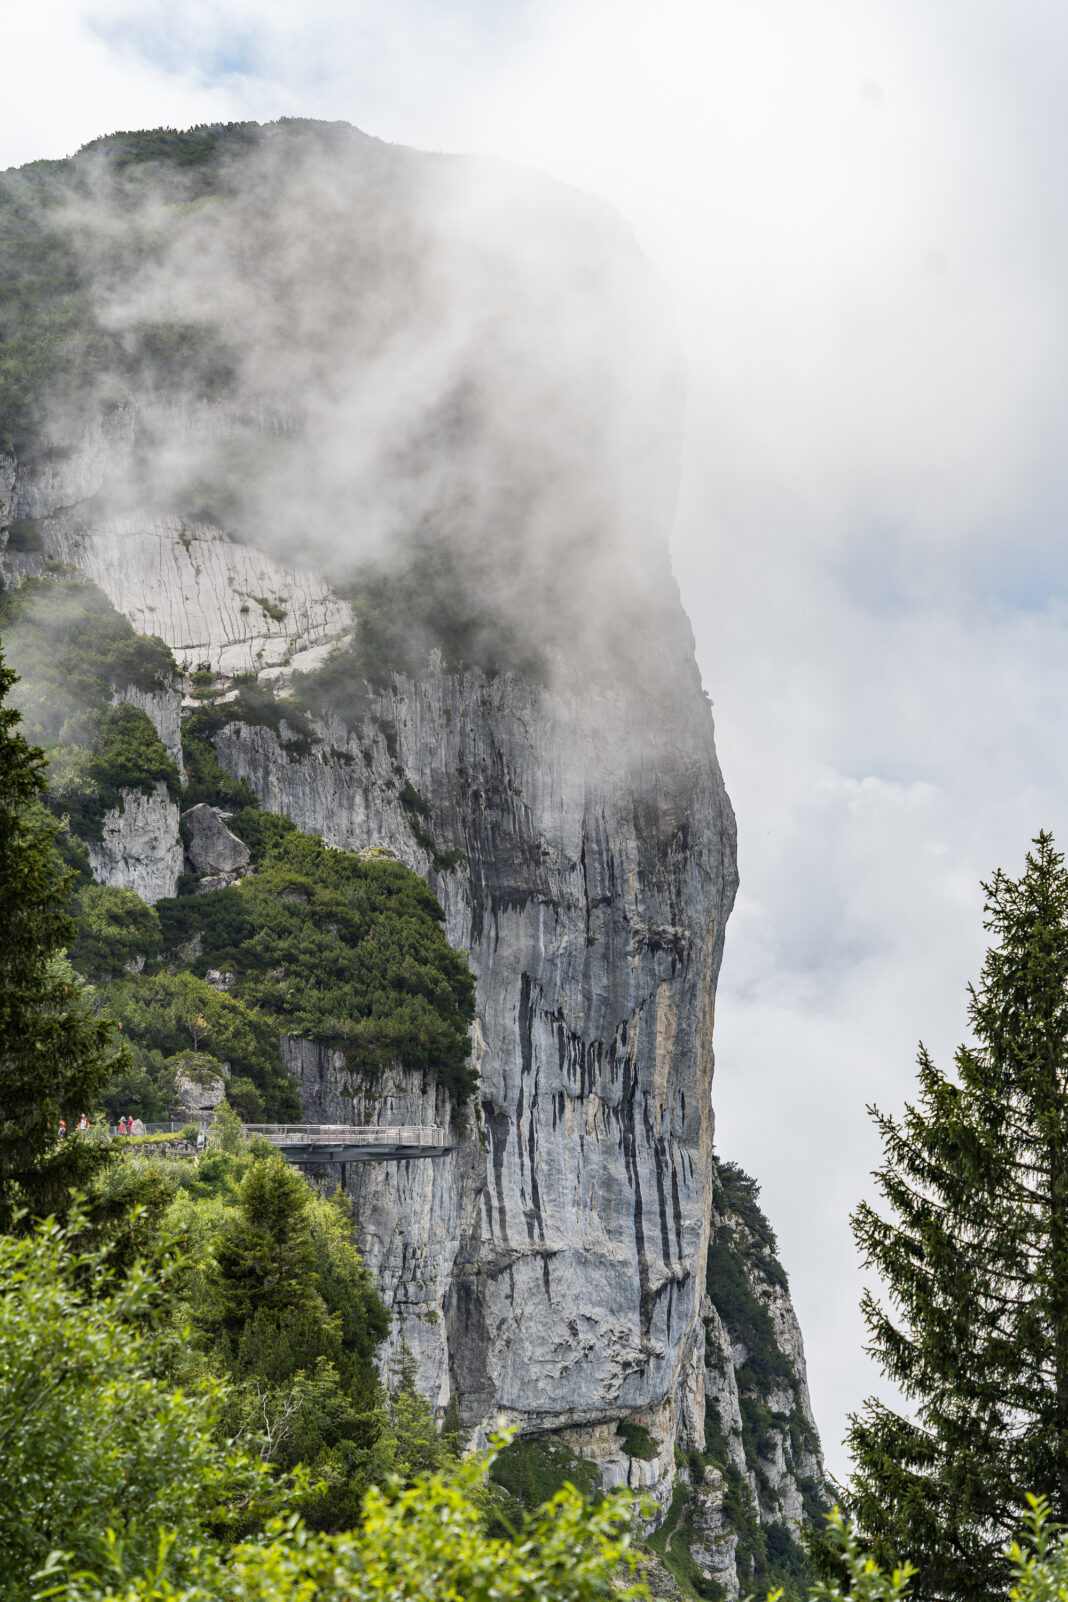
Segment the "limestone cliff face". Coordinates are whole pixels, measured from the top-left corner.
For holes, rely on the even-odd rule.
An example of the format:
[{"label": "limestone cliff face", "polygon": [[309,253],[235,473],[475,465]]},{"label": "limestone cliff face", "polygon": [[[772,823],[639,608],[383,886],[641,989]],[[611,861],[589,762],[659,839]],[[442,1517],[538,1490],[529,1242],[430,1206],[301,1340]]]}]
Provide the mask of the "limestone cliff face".
[{"label": "limestone cliff face", "polygon": [[[443,1402],[455,1389],[466,1417],[479,1425],[505,1411],[529,1427],[570,1427],[665,1408],[664,1430],[699,1436],[702,1269],[710,1214],[714,989],[735,882],[733,821],[716,761],[711,714],[699,686],[688,629],[676,598],[669,626],[644,651],[641,683],[570,682],[561,671],[539,684],[516,674],[446,673],[434,659],[418,678],[398,678],[353,730],[324,723],[311,753],[295,757],[282,731],[231,723],[216,742],[223,765],[250,782],[265,805],[340,846],[385,848],[428,877],[444,904],[449,940],[470,950],[479,990],[475,1039],[481,1091],[454,1152],[438,1163],[350,1172],[367,1257],[386,1285],[428,1391]],[[269,574],[281,658],[351,628],[351,617],[321,581],[226,544],[218,530],[94,525],[90,508],[69,498],[116,468],[94,438],[93,467],[68,459],[66,481],[28,487],[15,515],[32,507],[45,540],[41,558],[78,563],[139,626],[159,632],[186,667],[265,663],[263,608],[235,605],[235,571]],[[291,1047],[309,1118],[353,1117],[344,1074],[317,1047]],[[399,1079],[356,1113],[380,1121],[448,1121],[427,1087]],[[456,850],[464,861],[442,873],[433,862]],[[416,817],[405,803],[406,784],[426,809]]]},{"label": "limestone cliff face", "polygon": [[[482,1422],[504,1410],[528,1426],[561,1428],[663,1407],[691,1386],[700,1325],[701,1272],[709,1213],[713,995],[734,878],[732,824],[712,748],[711,721],[691,672],[681,677],[679,704],[662,704],[658,728],[637,746],[626,725],[634,707],[627,697],[533,688],[521,678],[435,672],[398,684],[354,734],[327,728],[316,752],[293,761],[271,730],[232,723],[217,740],[224,766],[249,781],[265,805],[340,846],[386,848],[429,877],[445,908],[449,939],[469,950],[479,986],[476,1043],[480,1104],[449,1158],[409,1169],[357,1169],[350,1174],[368,1257],[392,1291],[402,1333],[423,1362],[423,1378],[443,1402],[455,1386],[467,1417]],[[321,1048],[293,1043],[291,1059],[310,1118],[352,1117],[345,1073]],[[357,1104],[357,1115],[385,1123],[447,1120],[428,1089],[400,1076]],[[427,807],[418,824],[440,854],[460,849],[464,864],[438,873],[400,797],[407,783]],[[684,1404],[692,1427],[700,1402]]]},{"label": "limestone cliff face", "polygon": [[149,794],[131,788],[120,792],[120,804],[104,813],[101,841],[89,844],[89,856],[94,879],[109,886],[133,890],[149,905],[175,894],[183,863],[183,852],[178,830],[179,814],[177,805],[169,798],[165,785],[158,783]]},{"label": "limestone cliff face", "polygon": [[805,1523],[819,1523],[826,1509],[826,1483],[820,1446],[809,1395],[803,1343],[784,1272],[777,1259],[774,1234],[756,1202],[759,1187],[732,1164],[718,1163],[703,1315],[705,1326],[706,1455],[714,1461],[693,1484],[690,1552],[700,1568],[734,1597],[772,1574],[765,1566],[787,1535],[796,1543]]},{"label": "limestone cliff face", "polygon": [[[226,191],[236,219],[229,245],[223,205],[175,213],[176,259],[149,286],[180,303],[137,300],[139,316],[199,320],[214,291],[197,262],[285,267],[225,303],[236,399],[161,399],[132,391],[60,450],[0,459],[0,539],[17,520],[32,525],[0,557],[5,580],[70,563],[95,581],[139,631],[162,636],[186,673],[212,668],[223,705],[238,673],[277,687],[360,636],[361,626],[325,571],[361,572],[356,556],[389,548],[398,569],[445,554],[443,586],[461,574],[508,663],[537,658],[537,670],[452,670],[433,648],[412,652],[405,671],[377,675],[355,705],[299,731],[236,719],[213,734],[221,765],[250,784],[263,805],[339,847],[387,850],[428,879],[443,905],[449,941],[469,952],[478,990],[473,1040],[478,1096],[458,1114],[430,1081],[399,1069],[368,1086],[352,1083],[341,1056],[318,1042],[290,1038],[283,1049],[308,1121],[451,1124],[454,1148],[437,1161],[355,1166],[340,1176],[354,1200],[363,1251],[396,1315],[392,1337],[416,1353],[422,1389],[481,1431],[503,1414],[529,1432],[554,1431],[601,1468],[602,1482],[639,1484],[668,1506],[679,1450],[687,1455],[703,1571],[736,1591],[743,1532],[727,1500],[738,1474],[762,1519],[794,1521],[801,1463],[790,1422],[808,1414],[802,1367],[787,1354],[754,1392],[727,1305],[709,1290],[709,1253],[730,1223],[713,1154],[712,1043],[715,989],[736,879],[734,822],[715,754],[712,718],[667,556],[679,432],[678,387],[646,268],[620,225],[577,195],[483,172],[473,191],[448,166],[357,141],[330,158],[332,183],[311,186],[286,162]],[[162,896],[182,865],[176,815],[141,817],[129,799],[93,863],[97,876]],[[175,753],[180,695],[138,700]],[[773,1285],[763,1314],[789,1354],[797,1329]],[[412,636],[433,645],[433,608],[423,608]],[[198,252],[198,218],[217,233],[218,251]],[[263,226],[262,248],[245,252],[245,232]],[[301,225],[270,235],[274,212]],[[281,296],[268,327],[260,314],[270,296]],[[275,129],[263,152],[297,136]],[[315,228],[341,245],[324,253]]]}]

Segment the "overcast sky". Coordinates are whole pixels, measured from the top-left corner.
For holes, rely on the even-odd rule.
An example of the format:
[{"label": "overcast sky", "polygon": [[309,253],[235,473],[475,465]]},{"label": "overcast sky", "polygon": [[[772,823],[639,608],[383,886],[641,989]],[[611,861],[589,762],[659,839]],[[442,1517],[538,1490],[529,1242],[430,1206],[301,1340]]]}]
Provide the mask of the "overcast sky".
[{"label": "overcast sky", "polygon": [[291,115],[346,119],[390,141],[513,157],[608,198],[626,214],[673,294],[690,378],[688,444],[674,554],[706,684],[715,702],[721,759],[739,820],[742,891],[729,933],[716,1025],[718,1147],[761,1179],[806,1338],[814,1404],[831,1468],[845,1474],[844,1414],[879,1384],[861,1349],[860,1284],[847,1222],[877,1157],[864,1105],[896,1109],[911,1092],[918,1038],[944,1063],[965,1031],[965,988],[984,952],[979,880],[999,865],[1015,873],[1040,825],[1067,842],[1064,686],[1068,683],[1066,373],[1068,7],[1047,0],[575,0],[42,0],[5,18],[0,166],[69,153],[89,138],[121,128]]}]

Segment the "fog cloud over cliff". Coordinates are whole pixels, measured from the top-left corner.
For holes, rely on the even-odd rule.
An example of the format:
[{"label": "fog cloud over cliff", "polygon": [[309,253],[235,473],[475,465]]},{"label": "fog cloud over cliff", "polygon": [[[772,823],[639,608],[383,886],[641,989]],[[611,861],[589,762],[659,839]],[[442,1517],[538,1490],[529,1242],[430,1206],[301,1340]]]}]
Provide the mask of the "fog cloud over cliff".
[{"label": "fog cloud over cliff", "polygon": [[[137,356],[136,371],[99,373],[93,412],[132,400],[139,411],[135,460],[102,489],[98,509],[203,520],[284,560],[324,569],[340,581],[422,565],[454,591],[518,657],[558,648],[591,662],[646,620],[658,594],[671,595],[667,553],[681,449],[682,382],[664,295],[625,225],[606,205],[536,175],[490,161],[429,156],[383,144],[343,125],[281,123],[230,141],[212,169],[116,161],[113,146],[79,157],[80,181],[62,216],[92,268],[91,292],[99,321]],[[82,421],[62,385],[46,433],[74,436]]]}]

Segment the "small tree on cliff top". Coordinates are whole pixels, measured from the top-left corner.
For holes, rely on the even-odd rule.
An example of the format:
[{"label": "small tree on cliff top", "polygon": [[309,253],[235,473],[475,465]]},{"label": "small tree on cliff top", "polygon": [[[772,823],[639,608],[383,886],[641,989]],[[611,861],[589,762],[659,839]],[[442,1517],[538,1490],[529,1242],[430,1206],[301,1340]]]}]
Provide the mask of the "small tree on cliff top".
[{"label": "small tree on cliff top", "polygon": [[72,1130],[79,1116],[90,1109],[111,1075],[115,1059],[111,1024],[91,1018],[79,985],[62,956],[75,931],[67,910],[66,880],[53,852],[54,829],[40,803],[45,787],[43,754],[19,734],[20,714],[5,702],[17,678],[0,657],[0,1091],[0,1230],[8,1230],[17,1206],[39,1216],[62,1207],[72,1186],[84,1186],[107,1158],[106,1149],[76,1139],[58,1140],[60,1117]]},{"label": "small tree on cliff top", "polygon": [[885,1162],[875,1177],[894,1219],[888,1222],[865,1203],[854,1214],[853,1228],[867,1264],[878,1269],[889,1290],[890,1312],[866,1293],[863,1305],[873,1355],[914,1406],[914,1418],[903,1417],[874,1399],[849,1424],[856,1473],[844,1503],[881,1562],[907,1557],[918,1566],[912,1594],[924,1598],[986,1598],[1004,1591],[1009,1571],[1004,1552],[1029,1492],[1047,1496],[1056,1520],[1068,1523],[1068,874],[1049,834],[1040,833],[1018,881],[997,872],[986,890],[986,926],[996,937],[968,1006],[975,1044],[958,1049],[953,1079],[939,1071],[921,1047],[918,1100],[900,1122],[871,1110],[884,1141]]}]

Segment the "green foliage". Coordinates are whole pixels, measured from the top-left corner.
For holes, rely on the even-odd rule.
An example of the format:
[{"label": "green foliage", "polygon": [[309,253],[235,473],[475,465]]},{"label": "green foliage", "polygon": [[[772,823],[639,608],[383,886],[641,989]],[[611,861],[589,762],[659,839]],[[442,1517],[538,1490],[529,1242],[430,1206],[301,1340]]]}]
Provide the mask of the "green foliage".
[{"label": "green foliage", "polygon": [[692,1532],[690,1521],[691,1508],[689,1487],[679,1478],[673,1489],[672,1499],[661,1526],[645,1542],[646,1548],[657,1555],[676,1581],[683,1598],[707,1599],[711,1602],[723,1602],[726,1593],[719,1583],[705,1577],[692,1556],[689,1543]]},{"label": "green foliage", "polygon": [[39,803],[44,790],[44,757],[19,732],[20,715],[6,701],[15,678],[0,657],[0,931],[0,1191],[0,1228],[10,1229],[17,1206],[38,1215],[65,1204],[70,1185],[85,1184],[107,1159],[104,1152],[80,1140],[56,1141],[60,1117],[72,1128],[81,1114],[91,1108],[116,1065],[112,1025],[92,1017],[80,986],[61,952],[73,934],[64,879],[52,851],[53,834]]},{"label": "green foliage", "polygon": [[620,1436],[624,1452],[630,1457],[650,1461],[659,1454],[659,1445],[645,1426],[631,1421],[625,1421],[618,1424],[616,1433]]},{"label": "green foliage", "polygon": [[768,1282],[786,1289],[788,1284],[787,1277],[777,1257],[777,1240],[771,1225],[759,1204],[760,1185],[736,1164],[717,1159],[713,1185],[713,1206],[719,1214],[741,1224],[746,1234],[745,1253],[747,1262]]},{"label": "green foliage", "polygon": [[[41,448],[42,437],[74,439],[89,421],[138,393],[175,390],[211,398],[225,392],[233,377],[232,362],[214,330],[196,323],[142,322],[123,332],[108,326],[102,310],[113,297],[121,297],[135,274],[149,266],[167,244],[168,229],[159,227],[157,206],[176,211],[219,187],[225,154],[257,142],[261,130],[253,124],[233,124],[210,129],[114,135],[94,142],[69,160],[37,163],[0,174],[0,448],[16,448],[22,455]],[[128,219],[121,250],[109,249],[92,222],[102,185],[109,184],[113,206]],[[148,171],[154,171],[156,206],[139,208]],[[159,181],[166,167],[169,181]]]},{"label": "green foliage", "polygon": [[[788,1599],[800,1599],[813,1569],[782,1517],[780,1505],[770,1486],[763,1460],[774,1456],[780,1439],[800,1488],[807,1519],[822,1524],[827,1509],[823,1489],[800,1473],[802,1456],[819,1448],[815,1435],[800,1406],[797,1374],[778,1343],[769,1308],[770,1299],[788,1284],[778,1259],[775,1235],[758,1202],[759,1186],[736,1165],[717,1159],[713,1188],[713,1226],[708,1255],[706,1288],[733,1344],[745,1345],[746,1359],[736,1370],[742,1426],[741,1442],[747,1468],[756,1481],[761,1505],[757,1507],[750,1484],[732,1459],[715,1399],[706,1397],[705,1420],[706,1451],[690,1460],[694,1478],[698,1483],[710,1465],[724,1476],[724,1511],[738,1538],[736,1565],[743,1590],[780,1586]],[[767,1397],[779,1388],[793,1392],[794,1402],[789,1416],[771,1412]],[[689,1533],[685,1519],[673,1545],[685,1546]]]},{"label": "green foliage", "polygon": [[706,1274],[706,1290],[733,1340],[744,1344],[748,1354],[740,1372],[739,1382],[769,1389],[777,1382],[796,1383],[793,1370],[779,1346],[767,1307],[754,1291],[746,1271],[744,1251],[735,1238],[724,1233],[716,1236],[709,1244]]},{"label": "green foliage", "polygon": [[22,679],[14,699],[25,720],[28,735],[44,747],[92,745],[99,717],[110,710],[117,692],[130,688],[150,692],[172,685],[178,672],[170,651],[161,640],[136,634],[129,622],[94,584],[74,578],[57,580],[31,579],[0,596],[0,630],[10,662]]},{"label": "green foliage", "polygon": [[487,1460],[469,1459],[445,1476],[433,1473],[402,1492],[369,1491],[357,1527],[336,1536],[311,1536],[302,1527],[276,1523],[262,1542],[237,1547],[223,1560],[206,1554],[199,1583],[185,1588],[171,1577],[172,1548],[163,1551],[152,1582],[126,1586],[104,1573],[98,1582],[89,1577],[62,1592],[64,1602],[309,1602],[397,1602],[401,1599],[441,1602],[636,1602],[648,1592],[623,1578],[635,1563],[628,1529],[630,1498],[618,1491],[592,1509],[575,1489],[563,1488],[548,1505],[526,1520],[515,1539],[486,1535],[480,1511]]},{"label": "green foliage", "polygon": [[311,725],[301,707],[294,699],[277,697],[271,688],[253,683],[240,683],[236,699],[218,705],[198,707],[182,726],[183,758],[188,777],[184,803],[187,808],[203,802],[229,810],[256,809],[260,803],[246,780],[233,778],[220,764],[213,739],[230,722],[271,728],[282,740],[287,753],[294,757],[307,754],[312,748],[314,738]]},{"label": "green foliage", "polygon": [[226,1335],[232,1345],[241,1339],[248,1324],[264,1315],[273,1320],[283,1313],[325,1312],[315,1285],[315,1259],[308,1216],[310,1196],[308,1185],[281,1156],[254,1162],[241,1185],[239,1215],[220,1232],[213,1244],[214,1272],[210,1278],[211,1311],[207,1318],[208,1326]]},{"label": "green foliage", "polygon": [[180,170],[211,168],[222,158],[255,145],[263,132],[256,123],[227,123],[210,125],[200,125],[184,130],[168,128],[118,132],[95,139],[82,147],[79,156],[106,155],[111,166],[120,171],[131,167],[154,164]]},{"label": "green foliage", "polygon": [[8,529],[7,550],[21,554],[36,553],[43,548],[43,538],[38,525],[34,520],[23,518],[13,520]]},{"label": "green foliage", "polygon": [[568,1488],[584,1498],[590,1498],[600,1478],[596,1464],[580,1457],[563,1442],[551,1437],[516,1437],[497,1454],[490,1471],[491,1481],[505,1493],[503,1501],[498,1498],[491,1527],[502,1533],[521,1526],[525,1516]]},{"label": "green foliage", "polygon": [[[175,1072],[206,1066],[198,1060],[207,1055],[215,1064],[228,1063],[234,1079],[247,1080],[271,1116],[285,1121],[299,1117],[299,1103],[280,1054],[278,1023],[237,995],[224,993],[192,972],[181,970],[125,976],[100,989],[102,1002],[119,1021],[130,1045],[133,1066],[153,1088],[154,1096],[168,1107],[175,1101]],[[165,938],[173,931],[166,917],[167,903],[157,905]],[[190,898],[190,904],[210,898]]]},{"label": "green foliage", "polygon": [[431,1410],[408,1383],[408,1392],[384,1403],[374,1363],[374,1352],[388,1331],[389,1317],[353,1243],[351,1210],[340,1192],[328,1202],[272,1149],[211,1153],[189,1177],[178,1175],[182,1189],[169,1221],[188,1241],[199,1267],[187,1286],[187,1315],[201,1334],[201,1351],[210,1371],[226,1376],[232,1387],[220,1420],[224,1433],[241,1440],[263,1460],[288,1470],[304,1464],[315,1488],[302,1498],[302,1514],[314,1527],[338,1529],[355,1523],[367,1485],[394,1472],[406,1477],[446,1462]]},{"label": "green foliage", "polygon": [[119,804],[122,787],[149,791],[162,780],[175,800],[179,793],[178,772],[146,714],[131,704],[113,705],[116,695],[131,689],[153,692],[173,682],[176,671],[172,655],[160,640],[136,635],[128,622],[93,584],[67,580],[30,580],[0,597],[0,629],[13,664],[22,676],[13,701],[25,719],[28,734],[50,753],[49,804],[68,818],[75,835],[98,840],[105,811]]},{"label": "green foliage", "polygon": [[168,1343],[159,1321],[165,1306],[165,1290],[139,1264],[117,1273],[107,1248],[88,1246],[77,1232],[84,1221],[75,1213],[66,1229],[52,1219],[24,1238],[0,1237],[0,1598],[21,1602],[36,1591],[30,1579],[53,1551],[52,1582],[110,1558],[116,1583],[135,1580],[155,1563],[162,1528],[172,1541],[172,1571],[179,1582],[189,1574],[208,1529],[221,1526],[259,1504],[262,1473],[253,1463],[215,1439],[220,1390],[208,1381],[182,1390],[167,1385]]},{"label": "green foliage", "polygon": [[[396,1061],[432,1075],[452,1092],[459,1109],[472,1086],[467,1032],[474,1005],[473,979],[465,959],[443,938],[441,909],[425,882],[392,859],[363,860],[353,853],[333,850],[280,819],[247,808],[232,823],[252,849],[256,872],[236,886],[145,906],[129,893],[91,887],[83,892],[84,922],[74,956],[100,982],[97,1001],[120,1021],[131,1052],[103,1103],[116,1117],[132,1112],[151,1120],[168,1116],[175,1100],[176,1072],[193,1073],[200,1058],[217,1073],[228,1063],[227,1101],[249,1122],[296,1119],[300,1109],[281,1055],[282,1032],[324,1040],[346,1051],[353,1073],[369,1080]],[[230,989],[223,993],[202,976],[215,969],[234,975]],[[127,975],[121,965],[139,953],[150,957],[144,972]]]},{"label": "green foliage", "polygon": [[129,704],[119,706],[98,718],[92,750],[76,748],[58,752],[52,759],[49,790],[49,803],[66,817],[73,832],[84,840],[101,839],[104,813],[124,804],[123,790],[137,790],[150,794],[161,781],[175,802],[180,794],[178,771],[146,713]]},{"label": "green foliage", "polygon": [[891,1294],[889,1313],[866,1292],[863,1308],[875,1356],[912,1405],[907,1417],[874,1400],[849,1425],[855,1471],[843,1503],[881,1564],[907,1553],[917,1565],[916,1595],[935,1598],[984,1598],[1005,1587],[1008,1572],[1003,1550],[1026,1492],[1040,1491],[1062,1521],[1068,1510],[1068,1125],[1064,1116],[1068,1063],[1068,875],[1049,833],[1039,834],[1019,880],[997,872],[986,889],[986,926],[995,937],[968,1008],[975,1043],[958,1049],[953,1078],[941,1073],[921,1046],[918,1099],[899,1121],[871,1110],[884,1144],[884,1161],[875,1178],[890,1211],[888,1220],[864,1203],[853,1217],[854,1232],[867,1266],[876,1268]]},{"label": "green foliage", "polygon": [[[474,1010],[474,984],[467,962],[443,937],[441,908],[424,881],[393,859],[363,860],[354,853],[333,849],[279,817],[246,809],[230,825],[250,847],[256,871],[237,886],[157,904],[167,951],[177,951],[199,937],[195,972],[217,969],[235,974],[229,1001],[274,1022],[274,1030],[323,1040],[344,1049],[354,1072],[372,1077],[398,1059],[408,1068],[432,1074],[461,1103],[473,1087],[468,1029]],[[268,1094],[260,1069],[232,1061]]]},{"label": "green foliage", "polygon": [[89,979],[107,980],[137,958],[153,959],[162,951],[162,932],[156,911],[147,905],[132,891],[95,884],[85,884],[77,890],[72,909],[77,922],[77,937],[70,949],[71,961],[77,971]]},{"label": "green foliage", "polygon": [[216,1107],[212,1128],[212,1136],[222,1152],[232,1156],[240,1151],[244,1138],[242,1121],[225,1097]]}]

